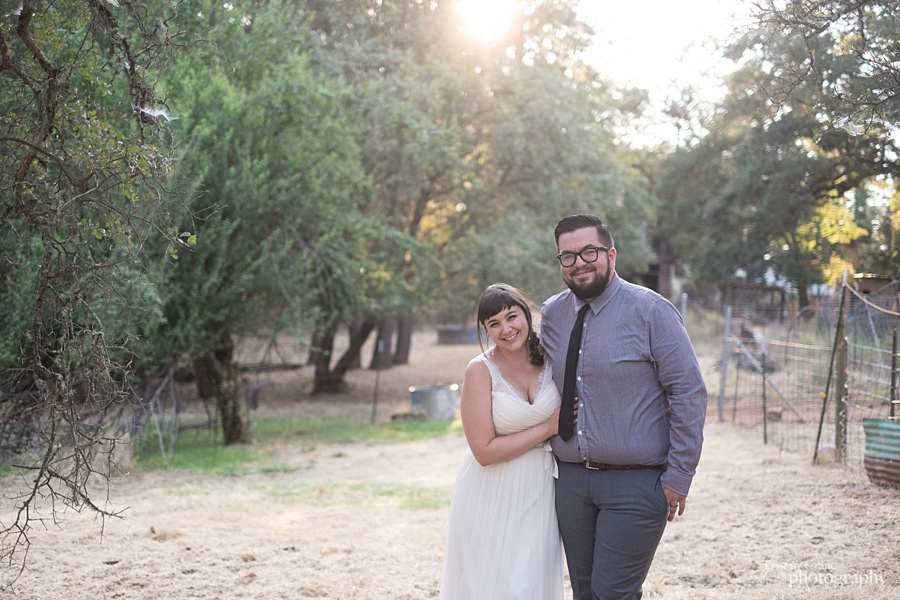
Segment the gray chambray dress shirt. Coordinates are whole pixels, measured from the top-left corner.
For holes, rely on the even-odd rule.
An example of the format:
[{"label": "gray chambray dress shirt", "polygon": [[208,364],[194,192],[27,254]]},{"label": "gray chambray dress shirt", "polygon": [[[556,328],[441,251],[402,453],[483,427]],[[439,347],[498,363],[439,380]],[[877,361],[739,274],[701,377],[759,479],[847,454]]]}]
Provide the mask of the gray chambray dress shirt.
[{"label": "gray chambray dress shirt", "polygon": [[[551,445],[559,460],[566,462],[593,462],[620,465],[669,465],[661,479],[662,484],[678,494],[687,495],[700,457],[707,402],[707,391],[696,356],[679,313],[669,301],[652,290],[624,281],[615,273],[607,289],[591,302],[591,308],[585,316],[581,354],[577,370],[576,395],[580,401],[575,434],[566,442],[557,436],[551,439]],[[541,341],[547,353],[555,382],[562,390],[569,337],[579,309],[584,305],[569,289],[548,299],[541,309]]]}]

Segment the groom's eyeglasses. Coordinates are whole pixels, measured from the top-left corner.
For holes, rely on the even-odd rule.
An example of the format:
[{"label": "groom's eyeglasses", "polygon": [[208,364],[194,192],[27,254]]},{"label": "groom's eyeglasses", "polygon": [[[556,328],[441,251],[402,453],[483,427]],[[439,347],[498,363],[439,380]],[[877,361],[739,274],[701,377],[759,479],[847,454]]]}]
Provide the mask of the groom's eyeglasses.
[{"label": "groom's eyeglasses", "polygon": [[574,265],[579,256],[586,263],[594,263],[598,258],[600,252],[606,252],[610,249],[602,245],[601,247],[588,247],[579,252],[563,252],[557,255],[559,262],[562,267],[570,267]]}]

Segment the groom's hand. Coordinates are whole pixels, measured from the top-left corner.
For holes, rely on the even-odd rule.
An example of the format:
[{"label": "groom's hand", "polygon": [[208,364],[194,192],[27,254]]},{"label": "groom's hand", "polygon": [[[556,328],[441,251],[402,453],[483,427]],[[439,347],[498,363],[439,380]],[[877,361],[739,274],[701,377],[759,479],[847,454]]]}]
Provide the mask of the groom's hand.
[{"label": "groom's hand", "polygon": [[676,514],[676,510],[678,516],[682,516],[685,509],[686,500],[686,496],[677,493],[663,486],[668,506],[667,515],[667,520],[672,522]]}]

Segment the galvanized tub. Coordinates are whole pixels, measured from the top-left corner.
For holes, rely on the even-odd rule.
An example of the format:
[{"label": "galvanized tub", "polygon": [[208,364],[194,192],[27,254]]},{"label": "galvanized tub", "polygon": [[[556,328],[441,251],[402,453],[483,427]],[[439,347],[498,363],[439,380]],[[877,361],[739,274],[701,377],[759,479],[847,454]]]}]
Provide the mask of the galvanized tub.
[{"label": "galvanized tub", "polygon": [[437,327],[438,337],[438,344],[442,345],[457,344],[478,344],[478,332],[475,325],[440,325]]},{"label": "galvanized tub", "polygon": [[900,489],[900,421],[895,420],[867,418],[863,420],[863,427],[865,434],[865,445],[864,466],[870,480],[875,484]]},{"label": "galvanized tub", "polygon": [[458,406],[457,392],[458,384],[449,385],[437,385],[421,387],[411,387],[410,389],[413,414],[423,414],[430,419],[441,420],[449,420],[454,417]]}]

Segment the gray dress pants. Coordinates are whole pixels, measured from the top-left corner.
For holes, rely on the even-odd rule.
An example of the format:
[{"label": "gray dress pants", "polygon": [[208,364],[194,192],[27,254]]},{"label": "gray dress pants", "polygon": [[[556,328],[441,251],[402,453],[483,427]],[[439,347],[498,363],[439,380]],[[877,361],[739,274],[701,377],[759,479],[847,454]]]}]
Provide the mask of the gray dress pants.
[{"label": "gray dress pants", "polygon": [[660,481],[663,468],[608,470],[591,470],[580,464],[560,462],[556,491],[557,515],[575,600],[636,600],[641,598],[643,584],[667,522],[667,502]]}]

